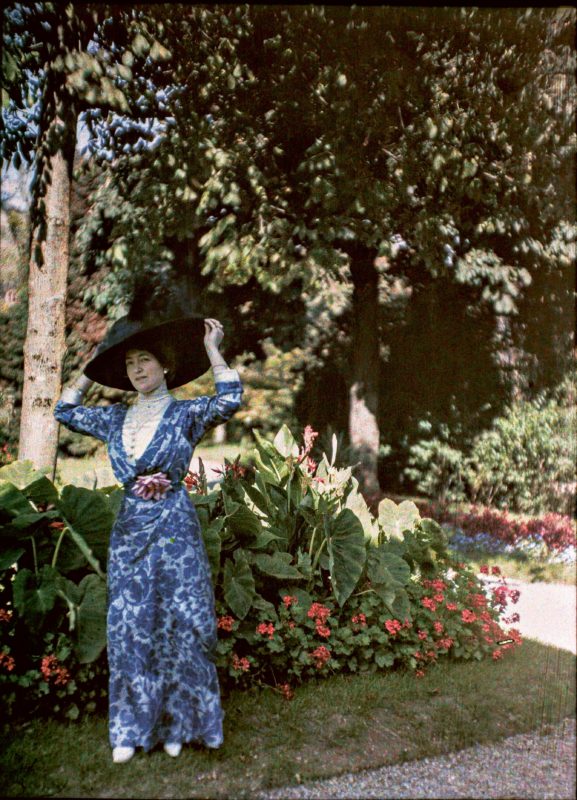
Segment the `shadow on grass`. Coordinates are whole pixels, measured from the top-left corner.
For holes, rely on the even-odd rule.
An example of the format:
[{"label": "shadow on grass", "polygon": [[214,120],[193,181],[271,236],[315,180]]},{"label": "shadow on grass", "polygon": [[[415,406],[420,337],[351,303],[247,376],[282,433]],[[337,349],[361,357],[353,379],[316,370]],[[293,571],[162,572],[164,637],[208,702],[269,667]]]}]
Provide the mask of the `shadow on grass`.
[{"label": "shadow on grass", "polygon": [[528,640],[501,661],[445,663],[431,669],[423,680],[405,672],[338,676],[309,683],[299,688],[290,703],[270,689],[233,692],[225,699],[225,744],[220,751],[208,751],[196,746],[185,747],[179,759],[169,759],[160,748],[148,754],[138,752],[132,761],[124,765],[111,764],[105,716],[90,717],[76,723],[35,720],[27,727],[4,738],[0,765],[6,796],[22,796],[175,798],[249,798],[266,789],[437,755],[535,729],[544,729],[575,713],[575,655]]}]

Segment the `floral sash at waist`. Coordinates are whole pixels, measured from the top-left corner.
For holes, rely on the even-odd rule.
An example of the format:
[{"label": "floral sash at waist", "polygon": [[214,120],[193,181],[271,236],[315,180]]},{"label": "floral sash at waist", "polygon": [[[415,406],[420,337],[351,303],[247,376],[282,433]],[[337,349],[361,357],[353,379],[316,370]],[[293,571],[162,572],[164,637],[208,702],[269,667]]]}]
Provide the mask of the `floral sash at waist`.
[{"label": "floral sash at waist", "polygon": [[156,501],[165,499],[166,494],[173,488],[182,485],[180,481],[173,483],[164,472],[159,471],[151,474],[139,475],[135,478],[133,483],[126,485],[131,487],[134,495],[144,500],[154,500]]}]

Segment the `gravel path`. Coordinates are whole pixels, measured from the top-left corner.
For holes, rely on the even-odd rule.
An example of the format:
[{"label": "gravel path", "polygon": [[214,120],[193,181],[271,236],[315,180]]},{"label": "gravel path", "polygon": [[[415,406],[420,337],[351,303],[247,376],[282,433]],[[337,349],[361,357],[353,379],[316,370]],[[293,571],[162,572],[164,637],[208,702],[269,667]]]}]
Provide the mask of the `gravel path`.
[{"label": "gravel path", "polygon": [[444,756],[401,764],[277,790],[257,795],[258,800],[281,800],[293,798],[308,798],[318,800],[336,800],[340,798],[389,798],[518,798],[522,800],[573,800],[576,791],[575,748],[575,720],[566,720],[546,735],[535,733],[523,734],[508,738],[496,745],[477,746]]}]

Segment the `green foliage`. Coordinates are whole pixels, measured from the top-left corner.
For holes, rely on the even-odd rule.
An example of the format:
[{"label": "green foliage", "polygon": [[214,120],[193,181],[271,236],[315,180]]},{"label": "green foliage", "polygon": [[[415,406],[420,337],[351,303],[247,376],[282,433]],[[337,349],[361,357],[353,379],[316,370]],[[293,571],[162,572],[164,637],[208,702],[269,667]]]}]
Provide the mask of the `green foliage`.
[{"label": "green foliage", "polygon": [[573,379],[569,378],[553,392],[540,393],[534,400],[517,400],[505,407],[503,414],[495,418],[490,427],[475,436],[469,444],[459,447],[451,443],[459,440],[459,431],[452,430],[447,426],[440,426],[438,436],[430,436],[435,431],[429,422],[423,422],[420,427],[428,436],[417,441],[409,450],[409,465],[405,471],[420,492],[442,502],[460,502],[464,500],[513,511],[536,514],[547,511],[571,514],[575,495],[576,429]]},{"label": "green foliage", "polygon": [[[69,638],[79,664],[92,662],[100,656],[106,644],[105,629],[106,587],[105,565],[108,537],[117,510],[120,490],[110,492],[94,491],[67,485],[60,490],[44,475],[35,471],[31,462],[15,462],[0,468],[0,557],[2,590],[18,620],[20,635],[31,636],[32,647],[40,647],[47,633],[62,634]],[[22,641],[13,646],[23,648]]]},{"label": "green foliage", "polygon": [[575,474],[577,433],[573,390],[568,399],[542,396],[532,401],[516,401],[509,406],[503,415],[495,420],[490,430],[483,432],[474,440],[469,457],[466,475],[472,501],[520,512],[535,513],[554,511],[570,513],[575,494]]},{"label": "green foliage", "polygon": [[427,420],[419,422],[419,430],[424,437],[416,441],[408,450],[407,466],[403,472],[412,481],[419,492],[427,496],[437,498],[440,502],[450,499],[455,502],[464,498],[464,482],[465,456],[462,450],[453,444],[455,433],[445,424],[437,426],[437,433],[435,437],[433,425]]}]

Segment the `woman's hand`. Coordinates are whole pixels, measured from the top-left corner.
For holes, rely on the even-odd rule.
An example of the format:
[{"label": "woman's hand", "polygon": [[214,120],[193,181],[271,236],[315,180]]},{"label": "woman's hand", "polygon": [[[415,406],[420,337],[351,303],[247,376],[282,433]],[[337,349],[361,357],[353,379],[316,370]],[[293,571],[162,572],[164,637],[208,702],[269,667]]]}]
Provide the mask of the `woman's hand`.
[{"label": "woman's hand", "polygon": [[204,342],[207,352],[214,350],[218,351],[224,336],[224,332],[222,324],[217,319],[208,318],[204,320],[205,329]]}]

